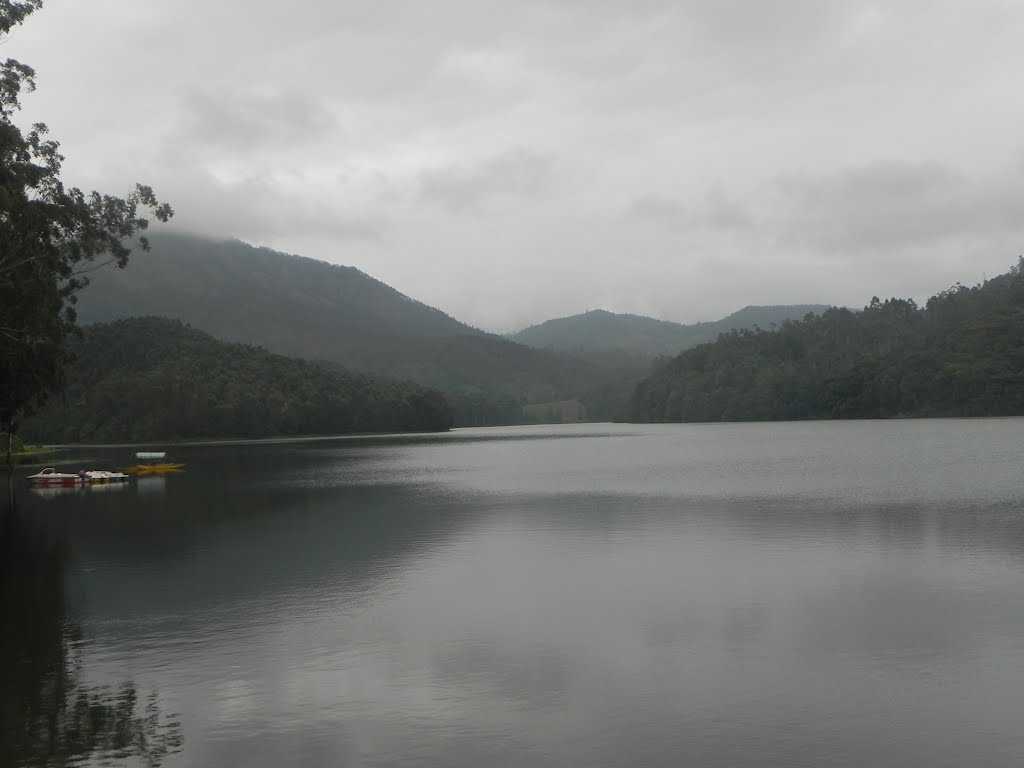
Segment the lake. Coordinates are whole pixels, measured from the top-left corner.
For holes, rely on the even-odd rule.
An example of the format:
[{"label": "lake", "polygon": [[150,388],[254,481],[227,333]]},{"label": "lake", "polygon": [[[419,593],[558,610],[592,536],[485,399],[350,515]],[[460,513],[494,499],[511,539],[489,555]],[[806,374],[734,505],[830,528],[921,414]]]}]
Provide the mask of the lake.
[{"label": "lake", "polygon": [[[146,764],[142,757],[167,766],[778,766],[1008,766],[1024,758],[1024,419],[701,425],[583,425],[460,430],[445,435],[182,446],[169,449],[188,469],[179,476],[142,479],[126,487],[39,493],[20,481],[0,532],[0,655],[8,676],[0,694],[0,764],[26,764],[46,753],[80,764]],[[79,448],[75,452],[107,467],[129,463],[133,448]]]}]

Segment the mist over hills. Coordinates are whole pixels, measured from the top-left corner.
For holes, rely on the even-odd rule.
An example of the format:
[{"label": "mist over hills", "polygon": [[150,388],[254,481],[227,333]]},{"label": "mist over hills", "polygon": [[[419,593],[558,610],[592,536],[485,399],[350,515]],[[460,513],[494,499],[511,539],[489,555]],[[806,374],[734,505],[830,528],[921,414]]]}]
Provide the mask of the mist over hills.
[{"label": "mist over hills", "polygon": [[749,307],[722,320],[689,326],[638,316],[596,312],[548,321],[507,338],[479,330],[400,292],[357,269],[255,247],[236,240],[220,241],[192,235],[158,233],[151,237],[152,252],[136,254],[127,270],[99,270],[80,297],[79,316],[83,325],[139,316],[160,316],[179,320],[220,340],[261,346],[274,353],[318,361],[350,371],[414,382],[443,392],[451,404],[458,425],[520,423],[525,404],[577,399],[586,405],[590,419],[625,418],[632,389],[649,371],[655,356],[675,354],[736,327],[766,327],[822,308],[816,306]]}]

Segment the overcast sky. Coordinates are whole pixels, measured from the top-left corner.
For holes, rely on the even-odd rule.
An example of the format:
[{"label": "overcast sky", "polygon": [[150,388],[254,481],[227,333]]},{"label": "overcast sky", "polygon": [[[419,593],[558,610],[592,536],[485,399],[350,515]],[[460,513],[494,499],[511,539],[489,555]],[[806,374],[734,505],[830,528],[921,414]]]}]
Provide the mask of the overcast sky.
[{"label": "overcast sky", "polygon": [[175,228],[240,239],[359,268],[472,324],[498,331],[593,308],[642,313],[683,322],[716,318],[746,304],[818,302],[862,306],[873,294],[924,297],[957,281],[973,282],[1004,271],[1024,249],[1024,5],[1016,0],[844,2],[828,0],[501,0],[367,0],[46,0],[46,6],[0,46],[0,56],[17,58],[37,68],[40,89],[28,98],[24,120],[44,120],[64,146],[68,181],[109,192],[125,192],[136,179],[149,183],[176,207]]}]

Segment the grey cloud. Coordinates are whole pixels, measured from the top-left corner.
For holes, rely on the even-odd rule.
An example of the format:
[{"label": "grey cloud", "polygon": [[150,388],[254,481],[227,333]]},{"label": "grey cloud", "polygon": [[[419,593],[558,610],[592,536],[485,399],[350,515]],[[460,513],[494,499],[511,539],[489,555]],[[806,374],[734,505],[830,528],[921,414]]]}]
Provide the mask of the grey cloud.
[{"label": "grey cloud", "polygon": [[217,90],[207,89],[196,89],[187,94],[181,105],[184,113],[182,134],[174,136],[174,142],[206,146],[221,150],[251,151],[266,147],[279,148],[314,141],[338,133],[340,128],[332,112],[318,99],[296,90],[275,90],[271,92],[240,92],[222,88]]},{"label": "grey cloud", "polygon": [[686,228],[692,223],[693,215],[691,210],[676,200],[656,195],[644,195],[634,201],[630,207],[630,214],[663,224],[673,228]]},{"label": "grey cloud", "polygon": [[744,58],[756,55],[763,60],[766,50],[792,56],[809,49],[816,49],[822,42],[834,37],[855,5],[841,0],[771,0],[754,3],[743,0],[718,0],[712,3],[697,1],[682,4],[684,19],[696,27],[694,38],[730,54],[742,54]]},{"label": "grey cloud", "polygon": [[1024,233],[1024,164],[1012,166],[995,175],[970,175],[940,164],[879,163],[830,174],[785,178],[780,183],[785,218],[784,237],[790,241],[803,242],[813,247],[844,252],[880,251],[890,252],[905,248],[932,246],[945,240],[976,236],[992,236],[1008,233]]},{"label": "grey cloud", "polygon": [[551,179],[553,164],[549,157],[527,149],[520,148],[507,151],[474,166],[453,166],[425,171],[420,175],[420,199],[437,203],[454,212],[475,211],[494,201],[521,199],[535,199],[547,189]]},{"label": "grey cloud", "polygon": [[173,227],[234,236],[356,265],[474,324],[495,329],[597,306],[686,320],[709,319],[747,303],[825,302],[857,305],[872,295],[918,295],[1004,268],[1024,241],[1024,172],[1007,161],[1024,147],[1024,94],[1016,74],[1024,68],[1024,5],[1003,0],[909,0],[635,0],[452,0],[394,4],[360,0],[221,0],[133,0],[130,13],[117,12],[115,2],[51,1],[5,42],[6,54],[37,67],[40,84],[20,118],[48,122],[67,155],[67,182],[116,192],[141,179],[176,206]]},{"label": "grey cloud", "polygon": [[375,215],[363,215],[336,208],[329,204],[299,199],[281,190],[272,178],[252,177],[229,183],[221,181],[202,169],[183,171],[161,194],[173,201],[177,212],[175,220],[183,220],[187,229],[201,234],[241,237],[260,243],[277,242],[299,230],[309,235],[339,241],[371,241],[381,239],[387,227],[386,218]]},{"label": "grey cloud", "polygon": [[755,225],[754,215],[747,208],[718,190],[713,190],[705,195],[704,199],[695,204],[687,205],[675,199],[656,195],[644,195],[634,200],[629,209],[630,215],[676,231],[705,230],[724,232],[751,230]]}]

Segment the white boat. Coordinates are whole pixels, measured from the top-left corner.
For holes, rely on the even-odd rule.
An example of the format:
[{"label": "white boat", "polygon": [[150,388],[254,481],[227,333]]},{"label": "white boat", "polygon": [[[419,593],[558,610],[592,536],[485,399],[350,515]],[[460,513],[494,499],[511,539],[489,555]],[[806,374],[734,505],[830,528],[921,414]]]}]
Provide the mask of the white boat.
[{"label": "white boat", "polygon": [[85,481],[90,484],[100,484],[111,483],[126,482],[131,478],[128,474],[120,472],[113,472],[100,470],[84,471]]},{"label": "white boat", "polygon": [[35,474],[28,477],[29,481],[38,486],[71,486],[127,482],[131,477],[125,473],[97,470],[81,471],[77,473],[59,473],[52,467],[48,467]]},{"label": "white boat", "polygon": [[29,481],[36,485],[45,486],[72,486],[84,484],[85,479],[81,474],[59,473],[52,467],[48,467],[35,474],[28,477]]}]

